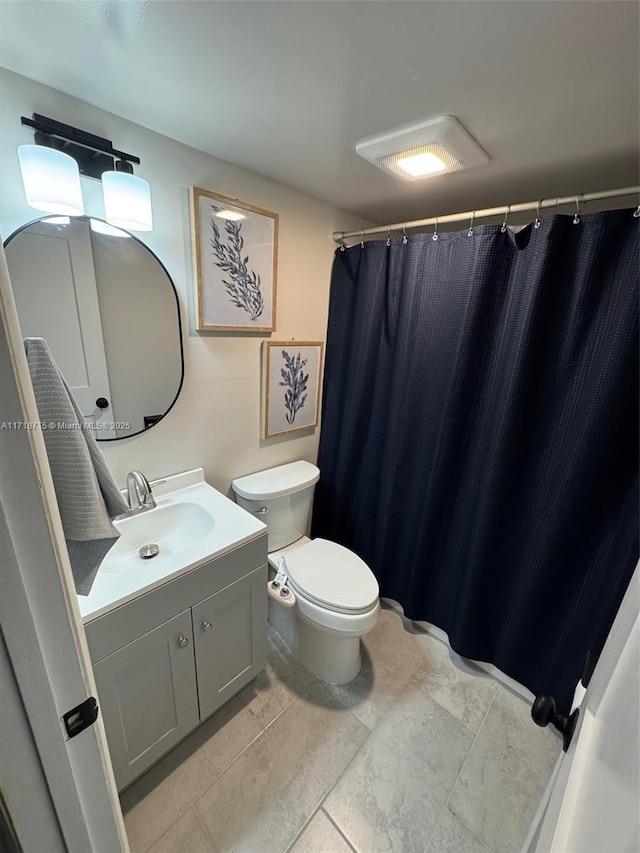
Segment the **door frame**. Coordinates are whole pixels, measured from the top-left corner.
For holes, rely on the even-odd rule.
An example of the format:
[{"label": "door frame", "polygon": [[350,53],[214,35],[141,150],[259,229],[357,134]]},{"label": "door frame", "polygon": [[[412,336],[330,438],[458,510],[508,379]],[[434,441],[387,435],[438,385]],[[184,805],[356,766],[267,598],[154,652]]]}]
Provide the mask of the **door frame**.
[{"label": "door frame", "polygon": [[[64,841],[35,744],[3,638],[0,633],[0,694],[2,698],[2,711],[0,718],[0,849],[4,850],[3,842],[11,852],[18,845],[17,850],[29,851],[46,850],[50,853],[66,853]],[[20,768],[19,776],[14,772],[15,768]],[[3,819],[6,826],[1,826]]]},{"label": "door frame", "polygon": [[[128,853],[128,844],[101,718],[71,740],[67,737],[62,720],[63,714],[96,693],[94,679],[42,432],[36,428],[6,428],[0,428],[0,629],[24,710],[59,827],[64,850],[83,853],[90,850],[105,853]],[[38,415],[3,248],[0,257],[0,424],[37,424]],[[21,764],[2,771],[3,796],[10,803],[19,796],[26,769]],[[26,839],[29,830],[21,813],[9,806],[19,840]],[[31,805],[31,822],[48,806],[40,799]],[[4,714],[0,734],[11,737]]]},{"label": "door frame", "polygon": [[[596,798],[588,788],[598,750],[609,742],[606,738],[612,731],[624,731],[624,720],[618,713],[622,704],[638,721],[632,736],[627,738],[628,750],[623,750],[626,757],[636,756],[630,799],[637,799],[640,758],[637,749],[637,737],[640,732],[640,694],[638,689],[637,660],[640,643],[640,564],[638,562],[586,691],[579,684],[573,706],[579,708],[578,721],[567,752],[561,753],[522,849],[522,853],[569,853],[577,850],[576,837],[589,832],[589,824],[604,826],[612,839],[623,823],[616,811],[622,803],[614,786],[607,790],[608,802],[602,796],[603,790],[599,788]],[[621,755],[612,749],[607,754],[611,771],[621,771]],[[590,795],[591,803],[585,808],[584,795]],[[636,818],[632,814],[624,829]]]}]

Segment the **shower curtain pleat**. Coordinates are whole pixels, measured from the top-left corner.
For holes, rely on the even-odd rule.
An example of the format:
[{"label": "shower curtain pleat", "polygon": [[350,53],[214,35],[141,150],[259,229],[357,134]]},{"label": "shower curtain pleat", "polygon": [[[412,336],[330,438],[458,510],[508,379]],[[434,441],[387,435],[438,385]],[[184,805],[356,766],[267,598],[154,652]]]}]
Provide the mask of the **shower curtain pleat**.
[{"label": "shower curtain pleat", "polygon": [[628,210],[583,216],[579,225],[560,215],[512,235],[493,225],[450,234],[412,236],[407,243],[378,241],[336,252],[332,275],[319,458],[321,477],[316,492],[312,533],[346,544],[368,562],[379,580],[382,595],[399,601],[410,619],[429,621],[447,632],[452,648],[465,657],[492,663],[537,694],[553,694],[562,710],[568,709],[588,653],[599,654],[638,557],[638,222]]}]

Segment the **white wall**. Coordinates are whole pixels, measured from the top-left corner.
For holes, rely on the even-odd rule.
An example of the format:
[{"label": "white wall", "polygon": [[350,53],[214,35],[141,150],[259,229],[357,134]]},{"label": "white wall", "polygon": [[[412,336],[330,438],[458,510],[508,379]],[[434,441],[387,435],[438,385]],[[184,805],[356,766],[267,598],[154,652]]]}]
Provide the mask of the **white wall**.
[{"label": "white wall", "polygon": [[[233,477],[300,458],[316,461],[318,430],[301,437],[263,442],[260,438],[260,345],[264,337],[194,333],[188,187],[193,184],[277,212],[280,217],[277,329],[272,339],[320,340],[325,338],[330,270],[334,247],[330,232],[361,227],[361,220],[261,175],[237,167],[0,68],[0,229],[4,239],[38,212],[25,205],[16,152],[17,145],[32,142],[32,134],[20,125],[20,116],[37,112],[112,139],[115,147],[140,156],[142,162],[137,172],[151,183],[155,230],[140,236],[166,265],[180,296],[185,352],[185,381],[180,398],[166,419],[144,435],[102,446],[117,481],[122,484],[129,469],[138,468],[151,478],[202,465],[209,482],[226,492]],[[86,213],[104,218],[99,182],[82,179]],[[205,109],[207,104],[194,104],[194,109]]]}]

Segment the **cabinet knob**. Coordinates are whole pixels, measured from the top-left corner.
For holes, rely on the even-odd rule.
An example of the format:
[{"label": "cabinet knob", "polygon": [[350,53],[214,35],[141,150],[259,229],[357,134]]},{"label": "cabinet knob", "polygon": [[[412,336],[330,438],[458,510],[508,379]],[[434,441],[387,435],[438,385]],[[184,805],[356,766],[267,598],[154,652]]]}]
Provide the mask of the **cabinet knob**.
[{"label": "cabinet knob", "polygon": [[212,629],[213,625],[212,623],[205,619],[202,623],[202,630],[206,632],[210,631]]},{"label": "cabinet knob", "polygon": [[178,639],[177,642],[179,648],[185,648],[189,643],[189,639],[181,635]]}]

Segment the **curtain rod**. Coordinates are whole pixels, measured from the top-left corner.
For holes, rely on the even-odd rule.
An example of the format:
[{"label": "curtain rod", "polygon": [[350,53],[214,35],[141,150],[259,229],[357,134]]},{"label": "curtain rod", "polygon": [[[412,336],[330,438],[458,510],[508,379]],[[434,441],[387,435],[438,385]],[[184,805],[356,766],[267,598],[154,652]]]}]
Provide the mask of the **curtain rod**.
[{"label": "curtain rod", "polygon": [[332,233],[332,238],[335,242],[340,243],[349,238],[381,234],[390,236],[391,232],[399,232],[406,233],[407,229],[414,229],[423,228],[429,225],[438,225],[456,222],[467,221],[472,225],[477,219],[505,215],[505,221],[509,215],[530,211],[536,211],[539,216],[540,211],[547,208],[564,206],[572,203],[576,205],[576,211],[580,213],[580,204],[612,198],[636,195],[640,195],[640,185],[612,190],[554,198],[542,199],[537,201],[507,205],[497,207],[433,217],[381,226],[377,226],[351,231],[336,231]]}]

